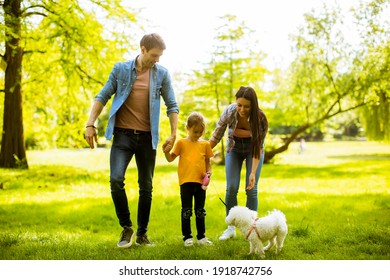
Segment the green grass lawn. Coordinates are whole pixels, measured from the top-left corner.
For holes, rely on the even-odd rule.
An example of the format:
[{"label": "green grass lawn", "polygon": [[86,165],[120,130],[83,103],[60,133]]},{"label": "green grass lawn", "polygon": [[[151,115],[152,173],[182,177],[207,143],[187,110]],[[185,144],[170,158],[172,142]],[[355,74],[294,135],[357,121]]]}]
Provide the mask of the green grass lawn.
[{"label": "green grass lawn", "polygon": [[[18,170],[0,169],[0,260],[103,260],[107,259],[116,260],[208,260],[212,259],[227,260],[256,260],[258,256],[248,256],[249,245],[240,232],[235,239],[222,242],[217,239],[226,227],[224,220],[225,209],[218,197],[224,198],[224,167],[214,165],[212,181],[207,192],[206,209],[206,235],[214,242],[214,246],[184,248],[182,240],[180,222],[180,201],[176,170],[177,162],[167,163],[159,150],[154,183],[153,203],[148,234],[155,247],[132,247],[128,249],[117,249],[116,245],[121,229],[117,222],[109,190],[108,149],[84,150],[28,151],[30,170]],[[298,154],[297,142],[273,164],[264,165],[259,188],[259,216],[266,215],[267,211],[276,208],[285,212],[289,229],[283,252],[279,255],[274,255],[274,249],[266,254],[267,260],[390,260],[390,145],[368,142],[332,142],[328,143],[307,143],[307,149],[304,154]],[[126,181],[132,219],[136,227],[138,190],[135,164],[134,160],[129,166]],[[245,205],[244,185],[239,192],[239,205]],[[193,219],[193,233],[196,231]]]}]

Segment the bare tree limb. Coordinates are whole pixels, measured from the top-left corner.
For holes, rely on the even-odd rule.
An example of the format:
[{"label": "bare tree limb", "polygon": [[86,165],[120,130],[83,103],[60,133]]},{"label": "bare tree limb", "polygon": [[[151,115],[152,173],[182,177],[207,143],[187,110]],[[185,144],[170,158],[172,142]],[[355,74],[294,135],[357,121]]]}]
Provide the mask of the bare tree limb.
[{"label": "bare tree limb", "polygon": [[32,10],[39,9],[49,12],[47,13],[55,14],[54,10],[49,9],[46,5],[42,5],[36,4],[38,5],[32,5],[28,7],[21,11],[21,16],[25,18],[26,17],[33,15],[40,15],[45,17],[48,16],[48,15],[42,12],[37,11],[29,12],[27,11],[34,9]]},{"label": "bare tree limb", "polygon": [[47,17],[48,15],[44,13],[40,12],[30,12],[28,13],[24,13],[23,16],[25,18],[30,16],[37,15],[44,17]]},{"label": "bare tree limb", "polygon": [[37,50],[25,50],[23,53],[23,55],[26,54],[38,53],[43,54],[47,53],[47,51]]},{"label": "bare tree limb", "polygon": [[[91,76],[78,65],[76,65],[76,69],[80,72],[86,77],[91,80],[99,84],[100,85],[105,86],[103,85],[105,84]],[[84,76],[80,75],[80,78],[83,79],[83,77]]]}]

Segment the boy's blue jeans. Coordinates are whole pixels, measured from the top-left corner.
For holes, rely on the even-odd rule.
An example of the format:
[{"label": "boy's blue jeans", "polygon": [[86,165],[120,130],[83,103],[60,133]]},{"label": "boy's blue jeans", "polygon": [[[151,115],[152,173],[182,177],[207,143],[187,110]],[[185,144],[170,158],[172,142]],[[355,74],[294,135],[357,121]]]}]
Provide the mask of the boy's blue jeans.
[{"label": "boy's blue jeans", "polygon": [[[231,151],[226,154],[225,164],[226,178],[227,182],[226,189],[226,194],[225,201],[227,206],[226,209],[226,215],[228,215],[230,209],[233,207],[238,205],[237,196],[240,184],[241,171],[244,161],[246,166],[246,179],[244,188],[246,188],[249,182],[249,176],[251,172],[252,165],[251,142],[251,138],[239,138],[235,137],[235,145]],[[255,187],[250,190],[246,190],[246,207],[257,212],[258,206],[258,183],[264,159],[264,148],[260,157],[260,161],[256,173]]]},{"label": "boy's blue jeans", "polygon": [[156,158],[156,151],[152,147],[151,133],[147,133],[135,134],[134,131],[116,128],[114,132],[114,137],[110,157],[110,181],[111,193],[119,223],[122,227],[127,226],[132,226],[125,187],[124,183],[126,170],[133,156],[135,157],[138,173],[138,185],[139,189],[138,210],[137,222],[138,222],[137,236],[143,235],[147,232],[150,213],[152,200],[152,193],[153,187],[152,182],[154,173]]}]

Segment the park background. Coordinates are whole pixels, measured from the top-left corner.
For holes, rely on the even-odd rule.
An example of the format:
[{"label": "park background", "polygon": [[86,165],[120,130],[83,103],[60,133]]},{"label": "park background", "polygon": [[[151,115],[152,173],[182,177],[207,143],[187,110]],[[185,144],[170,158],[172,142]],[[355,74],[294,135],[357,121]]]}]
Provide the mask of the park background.
[{"label": "park background", "polygon": [[[193,29],[177,20],[183,31],[170,33],[168,28],[159,30],[167,41],[168,48],[160,64],[170,66],[180,110],[179,136],[185,135],[184,120],[190,111],[201,111],[208,119],[207,139],[224,107],[234,101],[234,94],[241,85],[250,85],[257,91],[261,108],[266,112],[270,126],[266,149],[266,163],[263,169],[259,193],[259,216],[276,207],[286,213],[290,230],[283,253],[277,257],[272,251],[266,257],[272,260],[388,260],[390,256],[389,239],[390,208],[388,171],[390,163],[389,128],[389,29],[389,1],[347,1],[351,6],[341,8],[336,1],[324,1],[312,9],[303,9],[300,23],[289,35],[290,49],[288,58],[269,57],[264,38],[258,37],[245,17],[215,9],[215,25],[204,20],[212,37],[191,37]],[[209,248],[183,248],[180,233],[180,204],[175,163],[167,164],[159,152],[154,184],[155,188],[149,235],[158,246],[151,248],[117,250],[115,246],[119,231],[109,193],[108,178],[108,156],[110,143],[103,138],[108,112],[107,108],[97,122],[100,146],[90,151],[82,137],[93,98],[105,82],[115,62],[133,58],[138,53],[140,36],[159,25],[157,16],[144,18],[139,1],[75,1],[58,1],[3,1],[1,10],[2,48],[0,106],[2,137],[0,157],[0,219],[2,226],[0,237],[1,260],[43,259],[47,260],[86,259],[203,259],[257,259],[247,255],[248,245],[242,236],[223,244],[216,239],[224,228],[224,208],[219,198],[224,198],[224,142],[216,146],[212,180],[207,199],[207,235],[216,245]],[[137,190],[135,164],[131,163],[126,179],[132,214],[136,218]],[[171,17],[175,6],[183,21],[183,11],[190,12],[193,4],[187,6],[181,1],[162,1],[159,6],[161,17]],[[168,137],[169,123],[162,108],[161,139]],[[243,1],[250,12],[257,6],[266,10],[266,1]],[[203,60],[193,53],[191,45],[208,54]],[[180,45],[185,55],[168,51],[171,45]],[[298,142],[305,138],[306,148],[300,151]],[[178,56],[181,63],[168,64]],[[240,204],[244,204],[244,195],[240,192]],[[284,12],[283,5],[288,1],[277,1]],[[275,9],[274,16],[283,20]],[[224,8],[233,2],[224,1]]]}]

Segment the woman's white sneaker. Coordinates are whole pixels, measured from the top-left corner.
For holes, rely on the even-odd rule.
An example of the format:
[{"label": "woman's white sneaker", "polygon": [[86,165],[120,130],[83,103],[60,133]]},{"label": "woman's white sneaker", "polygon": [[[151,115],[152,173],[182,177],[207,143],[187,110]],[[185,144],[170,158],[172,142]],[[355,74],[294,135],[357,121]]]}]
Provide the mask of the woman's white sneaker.
[{"label": "woman's white sneaker", "polygon": [[236,236],[236,231],[234,227],[228,227],[219,238],[219,240],[224,241],[222,240],[226,240],[232,238]]}]

